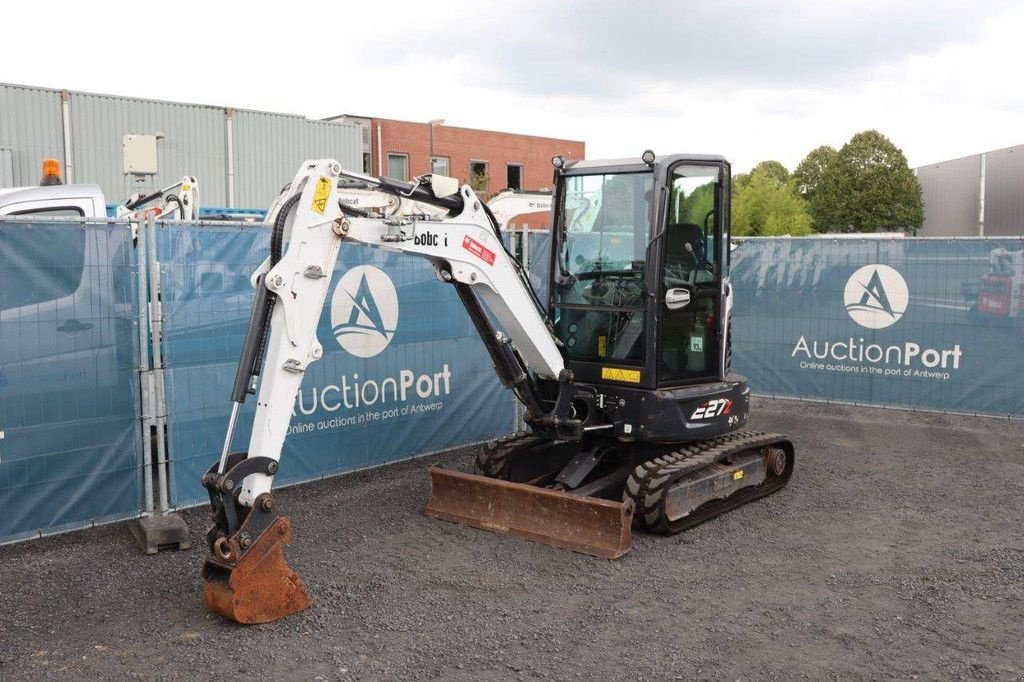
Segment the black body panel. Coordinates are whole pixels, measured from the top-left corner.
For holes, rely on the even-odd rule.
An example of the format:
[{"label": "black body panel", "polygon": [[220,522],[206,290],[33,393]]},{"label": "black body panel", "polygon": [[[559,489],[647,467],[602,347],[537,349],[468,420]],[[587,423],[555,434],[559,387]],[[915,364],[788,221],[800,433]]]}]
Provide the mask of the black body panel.
[{"label": "black body panel", "polygon": [[704,439],[737,430],[746,425],[749,413],[749,390],[745,377],[730,372],[727,381],[707,383],[655,390],[603,382],[577,382],[579,387],[594,390],[593,397],[582,392],[577,394],[576,407],[587,436],[616,438],[619,442],[684,443]]}]

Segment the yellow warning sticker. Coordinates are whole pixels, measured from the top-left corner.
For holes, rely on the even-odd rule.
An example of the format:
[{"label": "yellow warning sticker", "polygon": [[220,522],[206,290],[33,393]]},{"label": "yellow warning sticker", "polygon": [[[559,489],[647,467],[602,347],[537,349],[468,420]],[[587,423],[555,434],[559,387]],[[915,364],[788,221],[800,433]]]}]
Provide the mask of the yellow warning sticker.
[{"label": "yellow warning sticker", "polygon": [[325,213],[332,186],[331,180],[325,177],[321,177],[317,182],[312,203],[312,210],[322,215]]},{"label": "yellow warning sticker", "polygon": [[598,338],[598,357],[605,357],[607,354],[607,336],[601,334]]},{"label": "yellow warning sticker", "polygon": [[609,367],[602,367],[601,378],[614,381],[633,383],[639,383],[641,379],[641,374],[639,370],[635,370]]},{"label": "yellow warning sticker", "polygon": [[744,471],[742,470],[738,470],[734,472],[733,477],[734,480],[739,480],[743,478],[744,476]]}]

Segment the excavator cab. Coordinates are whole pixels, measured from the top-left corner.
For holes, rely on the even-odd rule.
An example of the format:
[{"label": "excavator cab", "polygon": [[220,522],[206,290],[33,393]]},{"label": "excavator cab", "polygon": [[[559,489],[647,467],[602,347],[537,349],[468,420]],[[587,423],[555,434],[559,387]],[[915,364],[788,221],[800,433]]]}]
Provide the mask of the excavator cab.
[{"label": "excavator cab", "polygon": [[[549,310],[558,336],[565,348],[569,366],[580,381],[609,381],[606,365],[615,364],[631,381],[612,380],[647,389],[723,379],[721,325],[728,275],[727,224],[729,165],[724,159],[671,157],[658,164],[632,163],[597,166],[584,161],[564,165],[559,180],[559,210],[556,214]],[[598,206],[587,218],[573,221],[566,206]]]},{"label": "excavator cab", "polygon": [[[661,442],[681,442],[698,430],[716,434],[732,429],[746,419],[746,386],[739,382],[726,398],[734,405],[724,420],[688,419],[698,405],[681,417],[679,410],[692,404],[693,387],[729,382],[728,314],[732,303],[728,272],[730,165],[721,157],[676,155],[654,160],[649,163],[641,160],[556,162],[556,197],[548,313],[575,380],[594,387],[593,398],[578,394],[574,406],[585,427],[609,424],[621,434]],[[674,392],[677,399],[665,401],[658,397]]]}]

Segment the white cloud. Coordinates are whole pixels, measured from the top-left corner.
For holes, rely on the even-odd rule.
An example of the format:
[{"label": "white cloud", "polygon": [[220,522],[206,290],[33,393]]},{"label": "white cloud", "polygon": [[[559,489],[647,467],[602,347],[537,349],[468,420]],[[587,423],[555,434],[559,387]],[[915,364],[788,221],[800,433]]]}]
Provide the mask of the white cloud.
[{"label": "white cloud", "polygon": [[287,7],[241,3],[205,3],[180,15],[165,3],[114,2],[97,5],[52,1],[45,3],[17,3],[5,9],[5,25],[27,28],[7,33],[0,47],[4,81],[72,89],[324,116],[346,112],[422,121],[443,116],[451,124],[586,140],[590,157],[634,155],[645,149],[723,153],[742,171],[768,157],[792,166],[819,143],[838,146],[860,129],[878,128],[906,151],[912,166],[1023,142],[1024,96],[1016,85],[1024,66],[1024,10],[1003,2],[969,3],[961,0],[798,2],[655,2],[517,3],[496,8],[454,2],[297,4]]}]

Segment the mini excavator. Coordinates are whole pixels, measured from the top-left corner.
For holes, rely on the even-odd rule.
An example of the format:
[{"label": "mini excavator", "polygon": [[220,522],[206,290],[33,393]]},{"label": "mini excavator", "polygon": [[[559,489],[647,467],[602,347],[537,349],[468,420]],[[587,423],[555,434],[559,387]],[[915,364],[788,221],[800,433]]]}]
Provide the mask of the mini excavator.
[{"label": "mini excavator", "polygon": [[[630,549],[632,527],[672,535],[784,487],[794,470],[794,446],[785,436],[748,430],[749,388],[731,366],[730,166],[723,157],[704,155],[657,156],[648,150],[639,158],[598,161],[555,159],[549,294],[540,302],[520,264],[504,248],[496,219],[470,187],[450,178],[430,174],[409,182],[346,171],[334,160],[307,160],[266,217],[273,228],[270,255],[251,277],[256,296],[232,392],[233,407],[221,457],[204,476],[215,521],[208,533],[209,555],[203,567],[208,608],[240,623],[268,623],[311,604],[300,578],[285,563],[282,545],[291,542],[290,520],[280,514],[271,489],[297,395],[307,367],[324,353],[315,333],[341,246],[348,242],[427,258],[440,281],[453,286],[486,348],[501,381],[524,404],[527,434],[490,443],[478,452],[475,473],[430,467],[431,488],[425,512],[428,516],[512,535],[614,560]],[[344,179],[439,209],[440,217],[373,218],[339,200],[339,181]],[[241,403],[259,389],[248,451],[230,451]]]}]

